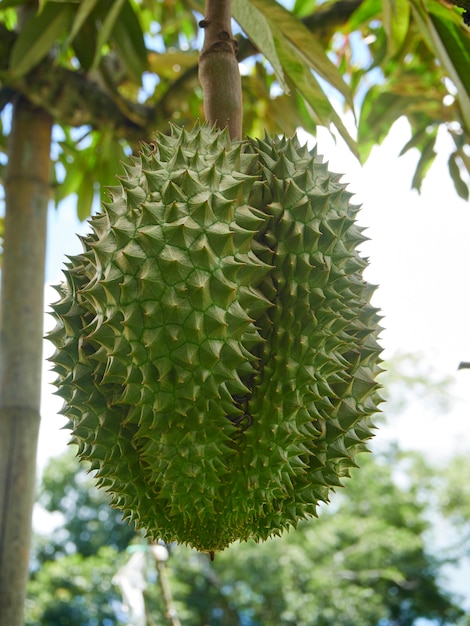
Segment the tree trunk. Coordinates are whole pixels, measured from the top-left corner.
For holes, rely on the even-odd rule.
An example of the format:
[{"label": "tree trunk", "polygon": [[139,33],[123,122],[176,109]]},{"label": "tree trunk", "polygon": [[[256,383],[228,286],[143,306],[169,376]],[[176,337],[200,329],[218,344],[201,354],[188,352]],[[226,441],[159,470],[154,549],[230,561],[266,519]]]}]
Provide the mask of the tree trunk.
[{"label": "tree trunk", "polygon": [[19,99],[14,106],[5,183],[6,206],[0,318],[0,625],[21,626],[28,574],[32,511],[34,502],[37,439],[39,429],[42,355],[44,272],[46,241],[47,207],[50,194],[50,155],[52,118],[40,109],[34,108],[24,99]]}]

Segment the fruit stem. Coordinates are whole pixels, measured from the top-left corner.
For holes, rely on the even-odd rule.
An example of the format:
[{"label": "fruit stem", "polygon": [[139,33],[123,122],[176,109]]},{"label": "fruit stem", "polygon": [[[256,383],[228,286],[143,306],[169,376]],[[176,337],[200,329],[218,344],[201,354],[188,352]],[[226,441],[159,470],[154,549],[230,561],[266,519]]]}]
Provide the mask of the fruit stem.
[{"label": "fruit stem", "polygon": [[242,117],[243,113],[241,81],[238,64],[236,57],[238,46],[237,42],[233,37],[231,26],[231,0],[206,0],[206,10],[205,17],[198,25],[204,29],[204,42],[199,61],[199,79],[203,89],[204,99],[204,110],[207,122],[221,129],[227,127],[232,139],[241,139],[242,133]]}]

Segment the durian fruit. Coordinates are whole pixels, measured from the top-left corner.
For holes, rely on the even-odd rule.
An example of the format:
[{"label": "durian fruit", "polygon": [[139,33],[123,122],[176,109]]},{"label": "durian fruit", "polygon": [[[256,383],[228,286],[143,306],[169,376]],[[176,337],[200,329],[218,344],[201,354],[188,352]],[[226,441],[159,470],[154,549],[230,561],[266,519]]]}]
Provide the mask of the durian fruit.
[{"label": "durian fruit", "polygon": [[128,166],[119,186],[110,189],[110,200],[91,222],[91,233],[83,238],[83,253],[70,258],[65,274],[66,282],[58,288],[61,300],[52,306],[57,324],[50,337],[57,349],[51,359],[58,375],[57,386],[80,458],[90,460],[101,486],[110,492],[113,504],[152,538],[185,543],[207,553],[222,550],[235,540],[263,540],[315,514],[319,501],[328,501],[330,491],[341,485],[372,432],[371,418],[380,400],[376,375],[380,371],[379,316],[369,299],[374,289],[361,278],[366,262],[356,250],[364,238],[354,219],[358,209],[350,203],[351,195],[316,154],[292,139],[266,137],[262,140],[231,141],[227,132],[197,124],[191,131],[173,127],[169,136],[161,134]]}]

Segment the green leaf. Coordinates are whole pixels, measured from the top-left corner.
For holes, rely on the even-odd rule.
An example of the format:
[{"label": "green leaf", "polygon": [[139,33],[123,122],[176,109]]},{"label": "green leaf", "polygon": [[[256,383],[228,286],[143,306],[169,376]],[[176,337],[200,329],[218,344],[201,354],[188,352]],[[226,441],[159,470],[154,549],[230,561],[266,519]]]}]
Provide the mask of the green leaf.
[{"label": "green leaf", "polygon": [[92,69],[97,69],[103,52],[103,47],[108,41],[112,43],[129,77],[140,86],[142,79],[142,74],[148,68],[147,53],[143,34],[140,24],[132,7],[128,0],[116,0],[112,5],[111,11],[103,12],[103,22],[98,35]]},{"label": "green leaf", "polygon": [[454,183],[455,188],[458,194],[463,200],[468,201],[469,197],[469,190],[468,186],[462,177],[459,165],[457,161],[458,154],[454,152],[449,156],[448,164],[449,172]]},{"label": "green leaf", "polygon": [[72,193],[77,193],[81,185],[83,178],[83,172],[77,167],[74,166],[66,168],[66,174],[64,180],[56,187],[55,200],[56,204],[57,204]]},{"label": "green leaf", "polygon": [[455,71],[454,77],[450,76],[455,83],[455,75],[457,75],[460,82],[460,86],[456,83],[457,88],[465,91],[468,97],[470,94],[470,43],[468,33],[464,31],[462,27],[457,25],[450,20],[441,18],[435,15],[431,14],[431,19],[437,31]]},{"label": "green leaf", "polygon": [[428,127],[424,127],[418,132],[413,132],[411,137],[409,141],[404,145],[399,154],[399,156],[403,156],[405,153],[414,148],[421,152],[423,150],[423,146],[426,145],[429,135],[427,128]]},{"label": "green leaf", "polygon": [[80,220],[83,221],[89,217],[91,213],[95,191],[93,178],[91,174],[87,172],[83,177],[82,181],[77,193],[78,194],[77,201],[77,215]]},{"label": "green leaf", "polygon": [[160,79],[162,78],[174,80],[176,76],[179,76],[181,71],[186,71],[190,68],[197,66],[199,54],[196,50],[183,51],[177,50],[170,50],[162,53],[150,52],[148,62],[148,70],[158,75]]},{"label": "green leaf", "polygon": [[284,91],[288,92],[288,87],[286,83],[282,66],[277,53],[272,31],[269,23],[263,12],[259,11],[254,5],[246,0],[233,0],[232,10],[233,16],[252,42],[262,53],[271,64],[275,72],[281,86]]},{"label": "green leaf", "polygon": [[429,138],[429,139],[424,145],[421,150],[421,154],[412,181],[412,189],[421,190],[422,183],[426,174],[428,171],[436,156],[434,149],[436,138],[436,132],[432,133]]},{"label": "green leaf", "polygon": [[410,7],[409,0],[383,0],[383,10],[382,14],[383,18],[383,24],[387,37],[388,54],[392,57],[396,55],[401,49],[407,35],[410,21]]},{"label": "green leaf", "polygon": [[294,44],[285,39],[281,45],[277,45],[279,56],[286,74],[299,92],[310,106],[315,123],[318,123],[327,127],[332,123],[336,126],[340,134],[354,154],[358,157],[358,152],[356,143],[352,138],[338,115],[332,105],[313,73],[303,59],[299,59]]},{"label": "green leaf", "polygon": [[95,57],[97,36],[97,28],[94,19],[90,19],[85,21],[81,28],[77,32],[73,40],[72,45],[74,52],[80,63],[83,70],[87,72],[91,69]]},{"label": "green leaf", "polygon": [[27,0],[0,0],[0,10],[6,9],[12,7],[14,7],[25,4]]},{"label": "green leaf", "polygon": [[470,78],[468,70],[470,61],[470,52],[468,46],[468,36],[464,30],[463,26],[459,28],[452,19],[454,15],[453,11],[449,11],[449,19],[441,18],[437,13],[430,13],[422,0],[410,0],[414,16],[430,48],[441,64],[444,70],[457,89],[456,98],[459,102],[463,121],[466,128],[470,132]]},{"label": "green leaf", "polygon": [[294,15],[303,16],[309,15],[317,8],[318,4],[317,0],[296,0],[292,11]]},{"label": "green leaf", "polygon": [[111,6],[110,10],[106,12],[103,23],[98,33],[98,37],[94,61],[91,68],[95,69],[98,67],[102,52],[103,46],[109,41],[111,32],[113,29],[116,21],[123,6],[125,0],[115,0]]},{"label": "green leaf", "polygon": [[353,110],[353,102],[352,95],[340,72],[327,55],[320,41],[314,37],[302,22],[279,4],[270,0],[238,0],[238,2],[248,2],[263,13],[270,26],[273,36],[276,41],[278,56],[282,55],[279,47],[288,42],[295,52],[298,59],[315,72],[341,93]]},{"label": "green leaf", "polygon": [[364,0],[360,5],[353,13],[347,24],[349,33],[362,28],[375,18],[380,20],[382,9],[382,0]]},{"label": "green leaf", "polygon": [[41,13],[34,15],[23,27],[14,45],[11,53],[10,64],[11,73],[16,77],[24,76],[44,58],[51,49],[69,29],[74,10],[72,3],[62,3],[48,2]]},{"label": "green leaf", "polygon": [[85,22],[99,1],[100,0],[82,0],[80,3],[73,22],[72,26],[71,31],[68,37],[65,45],[69,45],[74,39],[83,26]]},{"label": "green leaf", "polygon": [[352,97],[349,88],[344,82],[340,72],[329,59],[321,45],[301,22],[277,3],[265,0],[234,0],[233,8],[235,18],[253,42],[272,64],[280,81],[288,81],[306,100],[314,117],[314,121],[328,127],[330,123],[334,123],[340,133],[353,152],[357,155],[357,147],[318,81],[313,72],[317,73],[341,93],[352,107]]},{"label": "green leaf", "polygon": [[126,68],[129,75],[136,84],[141,84],[142,74],[146,71],[148,66],[147,51],[141,26],[133,9],[128,0],[125,1],[122,8],[116,19],[112,33],[112,40],[122,62]]},{"label": "green leaf", "polygon": [[[431,15],[439,17],[444,20],[451,21],[460,28],[464,32],[468,31],[462,26],[462,12],[455,7],[453,9],[447,4],[442,3],[435,0],[424,0],[426,9]],[[464,2],[469,0],[462,0],[461,5],[463,9]],[[454,4],[459,4],[458,0]],[[469,9],[470,7],[470,1],[469,3]]]},{"label": "green leaf", "polygon": [[393,123],[402,115],[406,114],[405,109],[410,103],[400,95],[385,92],[382,92],[382,86],[375,85],[367,92],[362,104],[358,127],[358,145],[361,161],[365,162],[369,156],[373,147],[381,142],[387,135]]}]

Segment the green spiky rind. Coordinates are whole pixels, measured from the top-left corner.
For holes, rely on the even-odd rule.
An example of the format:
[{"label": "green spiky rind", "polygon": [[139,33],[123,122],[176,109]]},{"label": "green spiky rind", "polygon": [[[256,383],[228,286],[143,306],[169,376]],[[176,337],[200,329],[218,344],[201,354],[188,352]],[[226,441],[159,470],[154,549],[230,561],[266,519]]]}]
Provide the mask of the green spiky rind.
[{"label": "green spiky rind", "polygon": [[253,237],[263,217],[242,202],[256,181],[247,171],[254,157],[243,153],[241,144],[233,146],[225,133],[215,135],[207,126],[188,133],[175,128],[171,137],[159,137],[158,152],[145,146],[141,158],[128,167],[121,187],[110,190],[112,196],[103,213],[91,221],[92,234],[83,240],[84,253],[71,259],[62,301],[53,307],[60,321],[53,338],[59,350],[53,358],[60,379],[59,387],[81,457],[90,459],[102,485],[113,491],[115,503],[140,526],[158,530],[169,542],[175,535],[189,542],[197,513],[198,523],[217,536],[221,546],[235,540],[234,529],[240,525],[237,511],[225,512],[224,490],[228,488],[237,452],[233,442],[243,410],[232,398],[249,392],[243,380],[257,370],[259,359],[252,349],[262,341],[253,319],[271,305],[253,287],[270,269],[252,252]]},{"label": "green spiky rind", "polygon": [[58,377],[58,387],[80,456],[91,460],[101,485],[111,492],[114,504],[149,535],[184,542],[204,551],[220,550],[236,539],[264,539],[315,513],[318,501],[327,501],[330,489],[338,486],[371,435],[371,418],[379,401],[375,377],[379,369],[378,314],[370,304],[371,289],[361,277],[366,263],[355,251],[364,238],[354,219],[358,208],[350,205],[350,194],[314,153],[286,139],[231,142],[226,133],[198,125],[191,131],[173,128],[170,136],[159,135],[126,170],[120,186],[110,190],[111,200],[91,223],[92,233],[83,239],[84,253],[70,259],[60,300],[53,308],[58,324],[51,337],[58,349],[52,358]]},{"label": "green spiky rind", "polygon": [[266,230],[259,233],[259,240],[268,244],[271,253],[263,258],[275,267],[257,288],[276,304],[257,321],[265,341],[259,370],[255,377],[248,409],[253,418],[253,427],[246,432],[243,464],[250,469],[252,501],[260,503],[263,511],[271,511],[257,532],[264,540],[277,528],[296,524],[299,519],[314,515],[318,501],[327,501],[330,490],[342,485],[341,480],[355,464],[356,453],[367,449],[365,443],[372,435],[371,419],[380,401],[376,377],[379,372],[378,311],[369,304],[373,289],[361,278],[367,262],[358,255],[357,247],[365,238],[354,222],[358,208],[350,204],[351,195],[314,153],[300,147],[296,140],[266,138],[262,141],[253,141],[251,149],[257,154],[261,169],[260,179],[266,182],[262,206],[271,219]]}]

